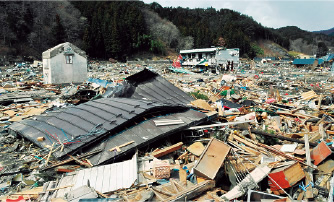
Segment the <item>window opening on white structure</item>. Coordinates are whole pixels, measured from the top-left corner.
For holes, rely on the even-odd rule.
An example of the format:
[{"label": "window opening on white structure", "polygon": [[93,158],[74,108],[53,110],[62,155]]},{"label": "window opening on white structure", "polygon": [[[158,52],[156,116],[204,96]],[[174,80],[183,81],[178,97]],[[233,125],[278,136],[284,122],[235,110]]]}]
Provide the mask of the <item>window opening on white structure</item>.
[{"label": "window opening on white structure", "polygon": [[66,60],[66,64],[73,64],[73,55],[65,55]]}]

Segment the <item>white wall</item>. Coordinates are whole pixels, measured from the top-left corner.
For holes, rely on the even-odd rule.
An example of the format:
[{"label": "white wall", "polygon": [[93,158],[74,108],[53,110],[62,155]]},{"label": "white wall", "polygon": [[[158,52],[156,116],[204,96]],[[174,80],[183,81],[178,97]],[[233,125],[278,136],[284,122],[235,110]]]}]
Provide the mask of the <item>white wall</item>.
[{"label": "white wall", "polygon": [[51,78],[50,63],[50,59],[43,59],[43,80],[44,84],[50,84],[51,82]]},{"label": "white wall", "polygon": [[[71,83],[71,82],[75,83],[79,83],[84,82],[87,78],[87,59],[75,53],[73,56],[73,63],[71,64],[66,64],[65,54],[61,53],[49,59],[43,59],[43,67],[44,83],[52,84]],[[50,69],[45,68],[44,63],[45,65],[46,63],[49,68]],[[45,75],[48,73],[50,75]]]}]

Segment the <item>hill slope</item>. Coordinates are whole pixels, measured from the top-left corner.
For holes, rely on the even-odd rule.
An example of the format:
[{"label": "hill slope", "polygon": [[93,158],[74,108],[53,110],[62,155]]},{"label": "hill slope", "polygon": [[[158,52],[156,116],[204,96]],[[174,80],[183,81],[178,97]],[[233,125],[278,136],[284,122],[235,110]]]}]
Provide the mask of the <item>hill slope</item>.
[{"label": "hill slope", "polygon": [[314,31],[314,33],[320,33],[332,36],[334,36],[334,26],[333,28],[326,30]]},{"label": "hill slope", "polygon": [[180,49],[203,48],[214,46],[225,46],[229,48],[240,48],[240,56],[252,58],[261,55],[270,56],[283,55],[290,50],[312,54],[316,52],[320,42],[325,49],[334,47],[334,37],[319,33],[306,32],[296,27],[287,27],[276,29],[264,27],[249,16],[227,9],[217,10],[213,8],[202,9],[176,8],[163,8],[158,3],[146,4],[140,1],[100,1],[96,2],[84,1],[57,1],[53,2],[43,1],[9,1],[0,3],[0,23],[2,27],[0,31],[0,59],[21,56],[33,56],[37,58],[41,57],[42,52],[55,45],[67,41],[73,43],[87,52],[89,57],[105,59],[112,58],[123,61],[132,56],[138,54],[147,55],[147,53],[156,55],[177,54]]}]

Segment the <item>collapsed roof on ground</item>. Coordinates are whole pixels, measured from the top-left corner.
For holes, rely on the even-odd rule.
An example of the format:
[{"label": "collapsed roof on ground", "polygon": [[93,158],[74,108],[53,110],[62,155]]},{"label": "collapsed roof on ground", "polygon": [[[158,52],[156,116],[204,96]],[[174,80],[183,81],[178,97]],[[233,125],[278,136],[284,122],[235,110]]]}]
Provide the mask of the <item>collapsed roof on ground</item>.
[{"label": "collapsed roof on ground", "polygon": [[191,96],[184,92],[162,77],[158,74],[147,69],[144,70],[131,76],[127,77],[123,83],[123,88],[115,90],[110,97],[124,97],[138,99],[151,100],[158,101],[164,103],[171,103],[171,104],[175,103],[187,105],[194,100]]},{"label": "collapsed roof on ground", "polygon": [[[30,140],[40,147],[50,149],[52,145],[60,147],[63,145],[62,149],[54,150],[53,155],[58,158],[63,157],[68,154],[73,153],[84,147],[94,148],[96,147],[106,149],[99,156],[92,159],[95,164],[99,164],[104,162],[119,155],[109,152],[110,147],[114,147],[122,144],[126,141],[135,140],[134,144],[129,145],[127,149],[134,149],[138,146],[142,146],[157,139],[176,131],[206,120],[207,116],[201,112],[195,111],[183,105],[162,103],[151,101],[130,99],[128,98],[104,98],[87,102],[74,107],[68,108],[62,111],[53,112],[15,123],[9,127],[9,132],[14,132]],[[153,124],[155,120],[166,119],[179,119],[181,123],[173,126],[157,126]],[[44,141],[40,141],[41,136]]]}]

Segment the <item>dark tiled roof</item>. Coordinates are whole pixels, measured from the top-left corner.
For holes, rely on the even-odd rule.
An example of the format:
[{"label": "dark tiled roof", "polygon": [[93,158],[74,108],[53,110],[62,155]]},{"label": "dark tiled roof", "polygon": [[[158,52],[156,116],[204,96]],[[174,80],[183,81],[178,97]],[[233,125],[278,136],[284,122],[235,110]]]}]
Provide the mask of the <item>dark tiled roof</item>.
[{"label": "dark tiled roof", "polygon": [[[44,148],[48,145],[51,146],[54,142],[57,143],[59,139],[62,142],[67,142],[69,138],[79,142],[65,145],[64,150],[62,151],[56,151],[54,154],[55,157],[62,157],[67,154],[73,152],[82,147],[91,144],[107,135],[110,132],[116,133],[126,129],[128,127],[133,125],[133,122],[138,122],[144,118],[151,117],[154,115],[163,115],[175,112],[181,112],[189,109],[185,106],[173,104],[164,104],[153,101],[137,100],[125,98],[104,98],[87,102],[60,112],[52,112],[45,115],[38,116],[33,119],[29,119],[14,123],[9,127],[9,131],[13,131],[21,135],[30,140],[42,148]],[[36,141],[38,137],[44,137],[45,141],[40,142]]]},{"label": "dark tiled roof", "polygon": [[[207,120],[207,115],[201,112],[190,109],[184,112],[170,114],[165,116],[161,116],[150,119],[137,124],[132,127],[117,134],[111,135],[104,141],[89,148],[88,152],[90,151],[94,151],[98,149],[104,150],[89,159],[92,164],[96,165],[106,163],[112,159],[113,161],[119,157],[128,153],[136,149],[147,145],[156,140],[161,139],[169,135],[175,134],[178,131],[184,130],[190,126],[197,125],[202,122]],[[154,121],[165,119],[177,120],[181,119],[184,123],[180,124],[160,126],[156,126]],[[109,151],[110,149],[128,142],[132,141],[133,139],[134,143],[133,143],[121,148],[121,152],[113,151],[114,152]]]},{"label": "dark tiled roof", "polygon": [[116,96],[123,97],[127,97],[131,98],[140,99],[152,100],[161,102],[174,104],[175,103],[182,104],[186,105],[193,101],[194,99],[186,93],[181,90],[162,77],[158,74],[151,71],[145,68],[144,70],[136,74],[130,76],[125,79],[124,88],[123,92]]}]

